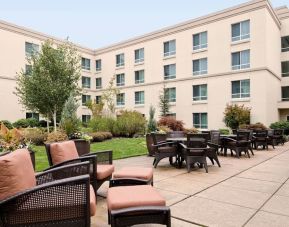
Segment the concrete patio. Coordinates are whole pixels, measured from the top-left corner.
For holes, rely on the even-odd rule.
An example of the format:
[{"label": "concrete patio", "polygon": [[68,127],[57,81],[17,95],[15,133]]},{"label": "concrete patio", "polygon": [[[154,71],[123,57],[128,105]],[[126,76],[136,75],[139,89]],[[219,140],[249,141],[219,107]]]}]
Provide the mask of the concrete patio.
[{"label": "concrete patio", "polygon": [[[255,151],[255,156],[248,158],[244,156],[240,159],[220,156],[221,168],[210,165],[208,174],[205,173],[204,169],[194,169],[191,173],[187,173],[185,168],[177,169],[169,165],[167,159],[162,160],[157,169],[154,170],[154,187],[166,198],[167,204],[171,208],[172,216],[172,226],[180,227],[193,226],[260,226],[264,227],[279,226],[289,226],[289,142],[283,146],[279,146],[275,149],[269,148],[269,151]],[[99,227],[103,227],[107,226],[107,212],[105,196],[109,185],[105,184],[100,190],[100,195],[97,202],[97,214],[92,220],[92,226]],[[123,166],[138,166],[151,167],[154,158],[143,156],[114,161],[117,170]],[[160,226],[158,225],[144,225],[147,226]]]}]

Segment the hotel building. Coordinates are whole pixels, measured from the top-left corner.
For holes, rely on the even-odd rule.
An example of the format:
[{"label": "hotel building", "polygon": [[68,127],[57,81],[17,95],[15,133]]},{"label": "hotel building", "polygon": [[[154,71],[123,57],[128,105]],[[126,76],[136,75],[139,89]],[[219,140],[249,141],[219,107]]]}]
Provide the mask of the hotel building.
[{"label": "hotel building", "polygon": [[[289,120],[289,9],[285,6],[274,9],[268,0],[255,0],[237,6],[125,41],[103,48],[94,50],[75,45],[81,56],[82,76],[80,83],[83,89],[82,104],[91,98],[98,103],[103,92],[111,78],[115,76],[115,85],[120,89],[120,93],[116,98],[117,111],[124,109],[136,110],[147,116],[151,105],[157,109],[159,116],[159,95],[164,86],[168,89],[168,98],[171,104],[170,114],[183,121],[187,127],[193,127],[208,129],[216,129],[225,127],[223,121],[223,114],[226,104],[243,104],[251,109],[251,123],[261,122],[267,125],[279,120]],[[14,121],[18,119],[38,115],[23,110],[14,93],[16,83],[15,79],[16,73],[23,69],[29,71],[29,66],[26,61],[26,55],[35,49],[39,49],[42,42],[48,39],[52,39],[57,43],[63,42],[62,40],[2,21],[0,21],[0,97],[0,119]],[[78,110],[78,115],[85,121],[89,120],[91,112],[83,105]]]}]

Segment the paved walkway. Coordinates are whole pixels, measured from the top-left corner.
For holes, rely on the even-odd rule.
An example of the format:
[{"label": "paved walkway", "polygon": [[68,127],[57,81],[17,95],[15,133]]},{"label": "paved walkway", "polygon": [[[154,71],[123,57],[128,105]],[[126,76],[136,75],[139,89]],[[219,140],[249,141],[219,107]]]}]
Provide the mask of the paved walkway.
[{"label": "paved walkway", "polygon": [[[202,226],[242,226],[267,227],[277,226],[284,227],[289,225],[289,143],[285,144],[287,145],[276,147],[275,151],[271,148],[267,151],[255,151],[255,156],[248,158],[244,156],[240,159],[232,157],[220,157],[221,167],[213,166],[209,166],[209,173],[205,174],[204,169],[195,169],[191,173],[187,173],[185,169],[177,169],[169,165],[167,159],[164,159],[154,171],[154,186],[166,199],[167,205],[171,207],[173,227]],[[107,184],[100,189],[100,194],[97,205],[97,214],[92,220],[92,226],[99,227],[107,227],[106,190],[107,192]],[[142,156],[115,161],[116,170],[124,166],[141,166],[150,167],[154,158]],[[142,225],[148,227],[160,225]]]}]

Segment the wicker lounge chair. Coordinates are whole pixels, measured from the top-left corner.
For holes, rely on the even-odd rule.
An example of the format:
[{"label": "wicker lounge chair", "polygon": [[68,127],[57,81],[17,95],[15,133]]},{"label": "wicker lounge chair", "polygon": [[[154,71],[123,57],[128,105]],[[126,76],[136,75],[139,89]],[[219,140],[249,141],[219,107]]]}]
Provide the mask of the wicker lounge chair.
[{"label": "wicker lounge chair", "polygon": [[32,227],[45,226],[49,227],[66,226],[76,227],[80,226],[90,226],[90,216],[94,215],[96,211],[96,198],[93,190],[89,183],[89,162],[86,162],[63,166],[35,175],[31,160],[29,153],[25,148],[0,157],[0,170],[1,174],[0,179],[0,226],[21,226]]},{"label": "wicker lounge chair", "polygon": [[105,151],[94,153],[90,153],[82,156],[78,156],[74,141],[66,141],[58,143],[46,144],[46,150],[50,166],[56,167],[65,165],[73,163],[77,163],[85,161],[89,161],[91,163],[90,176],[90,180],[93,187],[96,192],[103,183],[110,180],[112,176],[114,170],[114,166],[112,164],[112,151]]}]

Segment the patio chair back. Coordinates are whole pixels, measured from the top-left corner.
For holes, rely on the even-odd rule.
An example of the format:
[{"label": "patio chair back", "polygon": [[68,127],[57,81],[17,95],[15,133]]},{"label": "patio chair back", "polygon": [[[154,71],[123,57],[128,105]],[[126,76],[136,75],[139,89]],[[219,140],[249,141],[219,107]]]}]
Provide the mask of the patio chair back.
[{"label": "patio chair back", "polygon": [[185,137],[185,132],[183,131],[171,131],[173,132],[169,132],[168,135],[169,138],[180,138]]},{"label": "patio chair back", "polygon": [[267,138],[268,134],[268,131],[266,130],[257,130],[256,129],[255,134],[254,136],[257,138]]},{"label": "patio chair back", "polygon": [[274,130],[273,129],[269,129],[267,130],[268,134],[267,134],[269,137],[274,135]]},{"label": "patio chair back", "polygon": [[161,134],[151,133],[152,138],[153,140],[153,144],[156,145],[160,142],[166,142],[167,136],[167,134]]},{"label": "patio chair back", "polygon": [[274,129],[274,135],[279,136],[283,136],[284,132],[284,130],[282,129]]},{"label": "patio chair back", "polygon": [[220,144],[220,131],[218,130],[211,130],[210,133],[210,141],[215,144]]},{"label": "patio chair back", "polygon": [[246,130],[238,130],[237,133],[237,141],[249,141],[250,139],[250,133],[252,136],[252,131]]},{"label": "patio chair back", "polygon": [[203,133],[201,134],[187,134],[187,147],[190,148],[205,148],[207,147],[208,137],[209,137],[207,133]]}]

